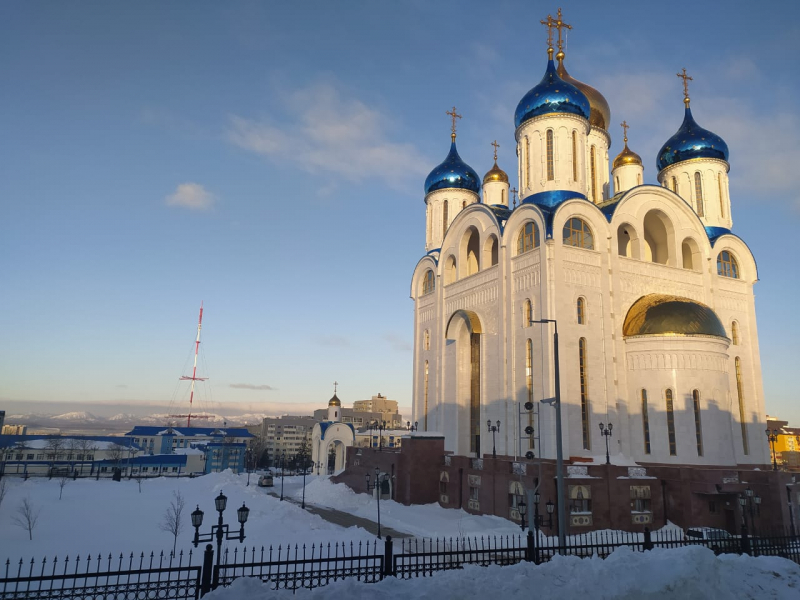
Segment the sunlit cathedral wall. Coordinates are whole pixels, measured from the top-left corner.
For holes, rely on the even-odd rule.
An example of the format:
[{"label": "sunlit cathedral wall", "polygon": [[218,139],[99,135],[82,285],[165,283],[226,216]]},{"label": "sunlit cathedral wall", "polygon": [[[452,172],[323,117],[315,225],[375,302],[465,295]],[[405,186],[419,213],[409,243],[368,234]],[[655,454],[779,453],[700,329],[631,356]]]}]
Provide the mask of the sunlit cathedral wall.
[{"label": "sunlit cathedral wall", "polygon": [[[599,92],[575,80],[563,81],[550,58],[542,81],[522,98],[514,116],[521,205],[494,201],[508,191],[508,176],[495,164],[485,176],[483,202],[478,175],[456,153],[454,115],[451,151],[425,182],[427,217],[426,252],[416,266],[410,287],[414,304],[414,418],[424,430],[444,433],[446,450],[470,456],[492,452],[485,422],[502,422],[497,438],[497,454],[520,456],[529,451],[549,459],[556,456],[554,407],[539,402],[555,395],[552,325],[530,322],[551,318],[558,321],[565,456],[598,457],[606,450],[598,423],[614,423],[611,453],[640,463],[718,465],[767,464],[768,452],[753,287],[758,278],[755,262],[745,242],[730,232],[731,208],[728,198],[728,150],[721,138],[697,126],[688,108],[677,137],[688,140],[688,150],[668,141],[656,160],[662,186],[642,185],[643,162],[627,145],[615,159],[611,180],[608,159],[610,113]],[[433,216],[444,198],[462,200],[446,227]],[[705,214],[698,215],[694,184],[695,172],[700,172]],[[594,144],[596,162],[594,175],[587,164]],[[527,400],[535,404],[537,411],[521,410]],[[674,175],[679,182],[677,194],[668,183]],[[591,177],[598,187],[592,202]]]}]

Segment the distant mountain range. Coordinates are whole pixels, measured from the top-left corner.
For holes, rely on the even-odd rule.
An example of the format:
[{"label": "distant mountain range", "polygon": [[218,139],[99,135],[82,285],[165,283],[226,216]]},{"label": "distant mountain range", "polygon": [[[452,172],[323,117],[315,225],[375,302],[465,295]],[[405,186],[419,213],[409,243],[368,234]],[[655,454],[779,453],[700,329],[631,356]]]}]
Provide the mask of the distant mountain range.
[{"label": "distant mountain range", "polygon": [[[6,424],[28,425],[28,432],[39,430],[59,430],[63,433],[111,434],[116,433],[125,433],[137,425],[185,425],[186,419],[171,417],[167,414],[153,414],[145,416],[139,416],[128,413],[121,413],[108,417],[101,417],[87,411],[77,411],[58,414],[35,413],[23,414],[7,414],[5,420]],[[270,415],[253,413],[227,416],[208,413],[204,415],[193,415],[193,425],[200,427],[224,426],[237,427],[257,424]]]}]

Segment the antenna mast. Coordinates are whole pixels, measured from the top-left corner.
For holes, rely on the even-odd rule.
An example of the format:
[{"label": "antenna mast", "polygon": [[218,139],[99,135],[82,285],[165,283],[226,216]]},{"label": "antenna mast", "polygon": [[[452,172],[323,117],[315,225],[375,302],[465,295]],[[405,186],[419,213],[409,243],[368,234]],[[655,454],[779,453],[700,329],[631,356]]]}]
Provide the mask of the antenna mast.
[{"label": "antenna mast", "polygon": [[192,416],[191,411],[192,407],[195,383],[197,381],[204,381],[208,378],[196,377],[197,365],[197,360],[199,349],[203,312],[203,304],[201,300],[201,302],[195,347],[194,362],[192,376],[184,376],[180,377],[180,380],[191,380],[190,404],[188,414],[186,415],[187,419],[187,427],[191,427],[191,422]]}]

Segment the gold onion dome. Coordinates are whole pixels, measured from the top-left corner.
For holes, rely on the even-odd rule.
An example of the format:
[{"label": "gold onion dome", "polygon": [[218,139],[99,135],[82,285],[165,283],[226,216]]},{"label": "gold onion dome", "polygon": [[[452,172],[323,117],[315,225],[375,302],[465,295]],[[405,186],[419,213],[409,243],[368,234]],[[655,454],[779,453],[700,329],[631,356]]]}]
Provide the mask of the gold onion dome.
[{"label": "gold onion dome", "polygon": [[336,394],[334,394],[334,395],[329,401],[329,406],[341,406],[341,402],[338,398]]},{"label": "gold onion dome", "polygon": [[610,122],[610,108],[608,102],[600,92],[588,84],[579,81],[572,77],[567,71],[564,65],[564,60],[565,54],[560,49],[556,56],[558,63],[557,72],[560,78],[570,84],[576,87],[585,95],[589,102],[590,106],[590,124],[603,130],[606,131]]},{"label": "gold onion dome", "polygon": [[[632,165],[643,166],[641,158],[639,155],[629,149],[627,144],[628,139],[626,134],[624,137],[624,148],[613,161],[612,170],[622,166]],[[627,132],[627,124],[623,122],[623,127]]]},{"label": "gold onion dome", "polygon": [[724,326],[714,311],[709,307],[692,299],[664,294],[651,294],[638,299],[627,312],[623,326],[623,336],[712,336],[728,339]]},{"label": "gold onion dome", "polygon": [[491,182],[498,182],[509,183],[508,174],[498,167],[496,160],[495,161],[493,167],[487,172],[483,179],[483,184]]}]

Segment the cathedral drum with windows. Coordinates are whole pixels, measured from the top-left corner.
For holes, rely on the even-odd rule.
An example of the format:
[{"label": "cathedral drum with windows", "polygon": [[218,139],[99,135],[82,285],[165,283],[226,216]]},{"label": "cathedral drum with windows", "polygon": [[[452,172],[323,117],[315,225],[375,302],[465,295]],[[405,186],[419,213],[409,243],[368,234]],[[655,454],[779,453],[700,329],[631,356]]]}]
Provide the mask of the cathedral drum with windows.
[{"label": "cathedral drum with windows", "polygon": [[410,291],[415,307],[413,410],[421,429],[444,433],[446,451],[480,457],[492,448],[480,424],[499,420],[503,424],[495,435],[498,455],[556,457],[555,413],[552,403],[540,403],[555,396],[553,322],[557,321],[565,456],[588,458],[606,453],[598,423],[614,423],[611,454],[642,463],[693,465],[760,465],[769,463],[753,287],[758,278],[755,261],[746,244],[731,231],[732,215],[728,189],[728,147],[719,136],[699,126],[691,113],[686,70],[679,74],[684,84],[684,119],[676,134],[666,142],[656,158],[660,186],[644,184],[642,159],[628,147],[627,122],[623,122],[624,148],[608,167],[610,108],[600,92],[568,75],[559,27],[558,53],[550,42],[543,77],[520,101],[514,115],[519,194],[519,204],[498,161],[494,142],[494,164],[481,182],[456,151],[456,109],[447,113],[452,117],[451,148],[444,162],[433,170],[425,182],[426,252],[415,268]]}]

